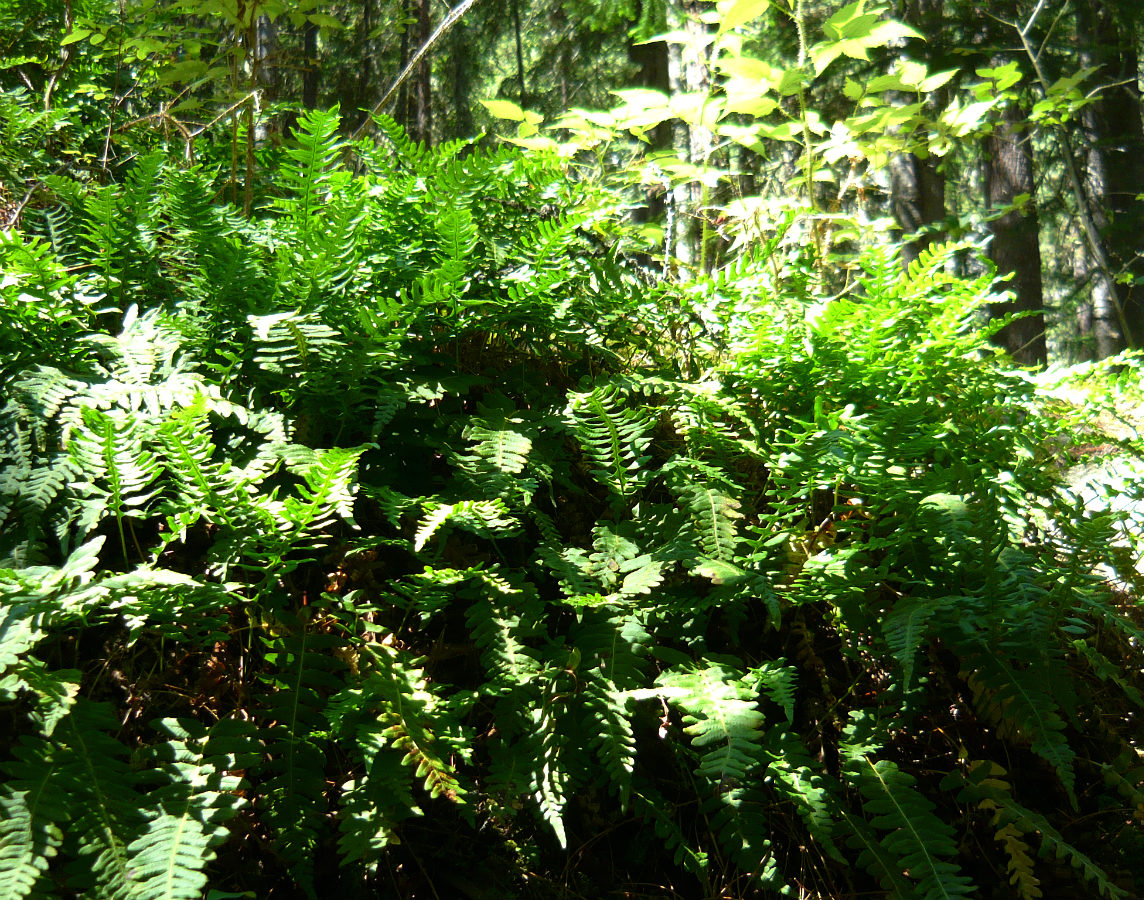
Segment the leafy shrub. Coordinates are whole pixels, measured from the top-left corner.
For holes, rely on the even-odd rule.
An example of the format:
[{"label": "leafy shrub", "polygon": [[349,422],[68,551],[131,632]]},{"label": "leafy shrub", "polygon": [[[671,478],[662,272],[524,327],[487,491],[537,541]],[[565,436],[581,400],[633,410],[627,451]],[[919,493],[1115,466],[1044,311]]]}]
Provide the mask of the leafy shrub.
[{"label": "leafy shrub", "polygon": [[[1111,898],[1129,893],[1143,791],[1132,722],[1141,703],[1139,607],[1092,572],[1118,538],[1116,512],[1090,513],[1072,500],[1057,469],[1070,437],[1030,379],[999,367],[974,327],[974,313],[993,298],[989,281],[952,278],[938,249],[903,274],[891,250],[870,252],[849,294],[819,308],[758,298],[759,274],[747,263],[683,290],[650,281],[609,231],[610,198],[571,183],[554,159],[455,144],[427,151],[383,118],[384,150],[342,145],[334,112],[306,116],[264,210],[250,222],[203,200],[210,175],[149,158],[126,184],[77,194],[65,251],[13,238],[6,258],[24,267],[3,285],[3,327],[24,336],[25,355],[5,373],[3,504],[2,708],[12,727],[3,747],[0,894],[30,896],[200,897],[206,892],[338,889],[361,897],[420,878],[464,894],[463,862],[508,894],[528,895],[529,872],[558,872],[561,847],[591,862],[600,836],[609,835],[616,872],[592,869],[599,882],[633,883],[651,869],[707,895],[801,888],[819,895],[968,896],[1007,880],[1020,897],[1037,897],[1050,879]],[[687,340],[693,295],[727,313],[718,339]],[[61,251],[83,262],[83,276],[43,280]],[[33,316],[21,311],[28,282],[43,283]],[[544,875],[544,893],[577,892]]]}]

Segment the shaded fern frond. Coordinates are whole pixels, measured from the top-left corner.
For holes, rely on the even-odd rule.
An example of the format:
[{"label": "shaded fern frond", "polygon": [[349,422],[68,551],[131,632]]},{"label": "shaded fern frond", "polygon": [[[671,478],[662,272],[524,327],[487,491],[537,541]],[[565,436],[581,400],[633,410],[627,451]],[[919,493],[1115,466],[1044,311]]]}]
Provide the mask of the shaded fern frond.
[{"label": "shaded fern frond", "polygon": [[867,753],[864,745],[842,744],[845,760],[843,772],[846,781],[858,791],[870,826],[882,833],[879,840],[880,848],[893,862],[888,866],[882,853],[870,849],[864,828],[852,829],[852,838],[865,846],[859,862],[882,880],[891,871],[908,872],[910,880],[916,883],[916,892],[928,898],[970,897],[976,889],[970,880],[951,859],[957,856],[957,841],[953,829],[934,813],[935,806],[915,788],[916,780],[890,760],[876,760]]},{"label": "shaded fern frond", "polygon": [[1064,734],[1065,726],[1053,697],[1045,688],[1049,682],[1040,666],[1032,665],[1027,668],[1016,668],[987,648],[981,648],[964,661],[968,683],[973,692],[975,704],[985,718],[995,724],[1001,736],[1027,741],[1032,751],[1053,766],[1072,803],[1076,807],[1074,762],[1075,755]]},{"label": "shaded fern frond", "polygon": [[596,465],[594,472],[619,499],[627,498],[643,485],[648,475],[645,465],[651,458],[646,452],[651,440],[651,429],[654,423],[646,410],[623,406],[623,397],[616,386],[603,385],[585,393],[571,393],[569,409],[573,431],[586,454]]}]

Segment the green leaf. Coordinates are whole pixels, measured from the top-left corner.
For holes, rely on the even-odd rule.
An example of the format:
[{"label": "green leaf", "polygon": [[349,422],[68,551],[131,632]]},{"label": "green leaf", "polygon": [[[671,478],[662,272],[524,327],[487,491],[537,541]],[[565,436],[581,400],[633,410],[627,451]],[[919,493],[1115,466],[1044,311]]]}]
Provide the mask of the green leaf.
[{"label": "green leaf", "polygon": [[738,27],[762,15],[770,6],[770,0],[733,0],[730,5],[720,4],[721,16],[719,26],[720,33],[726,32]]},{"label": "green leaf", "polygon": [[525,112],[517,104],[507,100],[493,99],[483,99],[479,101],[494,117],[508,120],[521,122],[525,121]]}]

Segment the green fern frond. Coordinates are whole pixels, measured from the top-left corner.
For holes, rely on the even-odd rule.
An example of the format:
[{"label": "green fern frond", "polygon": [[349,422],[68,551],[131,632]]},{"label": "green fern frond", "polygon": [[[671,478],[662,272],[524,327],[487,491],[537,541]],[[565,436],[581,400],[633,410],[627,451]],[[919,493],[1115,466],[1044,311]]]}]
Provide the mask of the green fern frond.
[{"label": "green fern frond", "polygon": [[[845,760],[843,773],[848,783],[857,789],[863,800],[862,805],[871,826],[881,832],[880,847],[894,860],[893,871],[908,872],[908,878],[916,884],[916,892],[928,898],[970,897],[976,889],[970,880],[950,858],[957,856],[957,841],[953,829],[934,813],[934,805],[915,788],[916,780],[890,760],[876,760],[862,751],[866,748],[842,744]],[[883,856],[867,849],[860,862],[881,879],[888,870]],[[854,839],[868,845],[862,829],[853,830]]]},{"label": "green fern frond", "polygon": [[15,900],[46,892],[39,888],[50,863],[63,844],[63,827],[69,821],[68,793],[62,784],[53,746],[45,741],[25,737],[13,750],[14,759],[2,767],[9,779],[0,793],[0,895]]},{"label": "green fern frond", "polygon": [[455,803],[463,804],[466,790],[461,784],[455,766],[438,750],[438,733],[446,730],[461,732],[460,723],[451,723],[447,709],[428,689],[428,683],[422,671],[391,648],[381,643],[361,644],[374,673],[364,680],[361,690],[378,707],[377,718],[381,736],[391,746],[405,754],[401,764],[415,768],[415,777],[423,779],[424,788],[432,798],[443,797]]},{"label": "green fern frond", "polygon": [[776,660],[767,662],[752,668],[744,676],[743,681],[755,689],[765,691],[771,700],[782,708],[789,724],[794,722],[795,695],[797,690],[798,671],[796,667],[787,665],[784,656]]},{"label": "green fern frond", "polygon": [[168,719],[157,724],[172,740],[149,749],[147,756],[154,765],[144,775],[158,786],[147,795],[148,820],[142,833],[129,846],[133,900],[199,900],[209,881],[204,869],[215,855],[213,850],[230,836],[223,823],[234,815],[244,802],[236,793],[244,782],[226,771],[252,764],[256,759],[253,725],[236,719],[224,719],[208,730],[193,721]]},{"label": "green fern frond", "polygon": [[822,772],[799,737],[780,726],[772,726],[765,735],[763,751],[767,759],[766,775],[773,780],[774,790],[792,804],[806,825],[810,837],[822,846],[826,854],[838,861],[843,861],[843,857],[834,840],[839,810],[837,782]]},{"label": "green fern frond", "polygon": [[81,532],[86,534],[97,525],[107,510],[115,519],[124,556],[128,557],[127,542],[124,531],[124,520],[127,516],[146,517],[148,504],[158,494],[154,484],[162,473],[158,459],[144,444],[140,430],[132,418],[85,408],[83,412],[83,424],[73,432],[69,448],[76,470],[83,473],[87,497],[78,516]]},{"label": "green fern frond", "polygon": [[736,558],[736,546],[738,541],[735,522],[743,516],[739,511],[740,503],[729,494],[725,486],[710,482],[690,480],[680,488],[681,499],[689,514],[694,532],[696,544],[707,559],[718,561],[730,561]]},{"label": "green fern frond", "polygon": [[631,696],[629,692],[644,685],[647,665],[644,658],[652,638],[638,617],[610,614],[604,610],[585,610],[583,624],[570,635],[571,644],[582,654],[577,670],[583,673],[582,699],[585,710],[585,732],[593,736],[590,742],[620,798],[622,811],[628,810],[636,759],[635,734],[627,707]]},{"label": "green fern frond", "polygon": [[975,704],[985,718],[996,726],[1001,736],[1027,741],[1033,752],[1053,766],[1075,809],[1076,808],[1074,759],[1075,755],[1064,734],[1065,724],[1058,713],[1055,701],[1046,689],[1046,678],[1039,665],[1017,668],[1001,658],[989,648],[981,647],[964,660],[967,681],[973,693]]},{"label": "green fern frond", "polygon": [[911,689],[918,651],[926,638],[930,623],[936,614],[948,605],[948,598],[937,599],[921,596],[900,598],[882,623],[882,629],[888,648],[902,667],[902,689],[906,694]]},{"label": "green fern frond", "polygon": [[508,693],[530,683],[539,673],[541,666],[535,651],[523,641],[543,634],[540,606],[530,589],[515,587],[494,572],[484,572],[479,575],[486,597],[469,607],[466,615],[471,633],[482,653],[482,661],[491,678],[491,683],[483,688],[495,694]]},{"label": "green fern frond", "polygon": [[290,162],[279,170],[279,175],[287,194],[286,198],[279,200],[278,205],[289,216],[303,245],[307,244],[311,231],[319,221],[326,199],[325,193],[343,146],[338,133],[340,121],[339,111],[336,106],[328,110],[310,109],[300,119],[293,135],[296,146],[288,146],[285,151]]},{"label": "green fern frond", "polygon": [[979,760],[970,765],[967,772],[955,770],[948,774],[942,782],[943,789],[959,789],[957,797],[959,802],[972,804],[990,813],[994,825],[1001,828],[1011,824],[1023,835],[1040,835],[1040,856],[1053,858],[1067,863],[1087,881],[1093,883],[1099,895],[1114,900],[1127,897],[1128,893],[1114,882],[1109,874],[1089,857],[1064,839],[1060,832],[1041,814],[1024,806],[1014,799],[1004,768],[995,763]]},{"label": "green fern frond", "polygon": [[514,416],[496,415],[490,410],[489,414],[473,419],[462,436],[473,443],[470,453],[459,457],[460,464],[476,488],[489,497],[509,498],[517,496],[526,507],[537,489],[537,479],[523,475],[528,465],[533,445],[532,429],[527,426],[522,418]]},{"label": "green fern frond", "polygon": [[[341,335],[327,325],[317,315],[294,311],[263,315],[251,315],[246,317],[252,333],[252,362],[257,368],[286,379],[294,380],[310,378],[316,370],[333,367],[346,342]],[[299,387],[292,384],[291,389],[297,391]]]},{"label": "green fern frond", "polygon": [[81,699],[56,731],[67,752],[65,765],[66,789],[72,793],[71,807],[76,817],[67,831],[67,844],[73,844],[78,855],[87,859],[86,867],[93,877],[89,896],[106,897],[127,897],[132,893],[133,867],[128,847],[140,827],[145,803],[136,790],[138,777],[124,761],[128,749],[108,734],[118,732],[119,724],[111,707]]},{"label": "green fern frond", "polygon": [[559,721],[562,699],[557,676],[553,672],[537,707],[529,712],[533,735],[521,743],[533,750],[533,761],[530,767],[530,788],[542,819],[551,827],[561,848],[567,849],[567,836],[564,820],[564,812],[571,779],[566,765],[564,746],[567,740]]},{"label": "green fern frond", "polygon": [[622,406],[623,398],[615,385],[604,385],[585,393],[570,394],[569,413],[573,430],[585,453],[596,463],[595,474],[621,499],[631,496],[647,479],[646,463],[651,459],[645,452],[651,441],[652,418],[646,410]]},{"label": "green fern frond", "polygon": [[275,842],[299,887],[311,898],[316,896],[314,881],[314,857],[324,826],[322,798],[325,790],[322,714],[328,700],[342,685],[337,675],[345,666],[331,651],[342,644],[336,636],[315,632],[303,622],[298,629],[267,640],[266,660],[273,667],[266,679],[272,689],[259,713],[268,724],[263,730],[266,741],[264,771],[268,776],[260,788],[266,803],[266,820],[274,830]]},{"label": "green fern frond", "polygon": [[503,500],[495,498],[490,500],[467,500],[437,505],[431,509],[417,529],[413,546],[415,551],[420,552],[437,531],[447,522],[457,525],[483,537],[512,534],[519,529],[519,522],[511,516]]},{"label": "green fern frond", "polygon": [[665,672],[655,680],[669,701],[683,712],[684,731],[690,736],[692,745],[702,749],[698,773],[715,784],[741,781],[758,762],[758,746],[762,738],[761,728],[764,718],[750,688],[742,683],[742,674],[722,663],[707,661],[705,665]]}]

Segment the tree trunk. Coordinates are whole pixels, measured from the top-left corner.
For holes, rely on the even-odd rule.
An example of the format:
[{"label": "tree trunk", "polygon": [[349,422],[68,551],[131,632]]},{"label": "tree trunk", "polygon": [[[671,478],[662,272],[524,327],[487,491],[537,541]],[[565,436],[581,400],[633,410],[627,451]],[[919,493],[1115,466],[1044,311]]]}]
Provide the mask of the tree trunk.
[{"label": "tree trunk", "polygon": [[996,307],[992,312],[999,317],[1015,311],[1030,314],[1005,326],[995,339],[1021,365],[1034,365],[1047,363],[1038,213],[1034,201],[1035,191],[1033,163],[1028,134],[1021,126],[1028,121],[1027,113],[1014,102],[1003,110],[1001,120],[988,140],[985,168],[985,184],[988,203],[992,210],[1009,208],[1020,195],[1028,198],[1021,208],[1010,208],[991,223],[992,240],[989,253],[1001,277],[1013,273],[1007,287],[1015,295],[1012,303]]},{"label": "tree trunk", "polygon": [[317,106],[319,85],[318,46],[319,26],[311,22],[306,22],[303,38],[304,42],[304,66],[302,76],[302,105],[307,109],[313,109]]},{"label": "tree trunk", "polygon": [[511,0],[511,10],[514,30],[516,59],[518,83],[518,101],[521,108],[527,108],[527,101],[526,78],[523,57],[520,10],[519,5],[520,0]]},{"label": "tree trunk", "polygon": [[[411,33],[413,17],[413,4],[416,0],[403,0],[402,4],[403,16],[402,28],[399,45],[399,60],[396,72],[403,72],[408,64],[414,51],[411,47]],[[394,112],[394,119],[408,132],[412,131],[414,118],[411,114],[410,93],[408,87],[409,81],[403,81],[399,87]]]},{"label": "tree trunk", "polygon": [[1138,79],[1139,63],[1136,40],[1140,14],[1126,6],[1118,14],[1102,0],[1083,0],[1077,3],[1077,37],[1082,65],[1098,67],[1106,85],[1096,101],[1083,110],[1085,188],[1093,221],[1099,232],[1108,266],[1107,270],[1090,258],[1085,266],[1091,278],[1091,313],[1082,310],[1081,326],[1091,322],[1091,355],[1100,360],[1127,348],[1144,346],[1144,286],[1133,283],[1144,276],[1140,253],[1144,252],[1144,214],[1136,197],[1144,193],[1144,128]]},{"label": "tree trunk", "polygon": [[[912,153],[902,153],[891,156],[889,166],[891,211],[897,225],[907,240],[902,249],[902,263],[908,267],[929,244],[943,239],[943,234],[933,231],[914,238],[909,237],[920,230],[943,221],[946,215],[945,190],[945,174],[938,168],[939,160],[931,155],[923,159]],[[942,67],[944,24],[944,0],[904,0],[898,14],[903,21],[917,29],[928,38],[922,49],[923,57],[919,60],[932,70]],[[948,91],[940,89],[926,99],[931,113],[935,113],[945,106]]]},{"label": "tree trunk", "polygon": [[[671,94],[705,92],[710,84],[708,27],[700,20],[701,13],[707,11],[703,4],[694,0],[683,0],[681,4],[668,3],[668,28],[684,31],[688,38],[683,45],[674,42],[669,45],[668,75]],[[704,211],[706,192],[698,180],[692,179],[675,190],[676,221],[674,254],[684,265],[705,267],[708,261],[704,249],[706,238]],[[713,145],[713,133],[702,124],[679,123],[675,126],[674,139],[676,150],[682,158],[697,166],[708,164]]]},{"label": "tree trunk", "polygon": [[451,83],[452,116],[444,127],[445,136],[449,138],[467,138],[472,136],[475,129],[472,115],[471,100],[474,61],[473,60],[470,27],[462,21],[455,26],[449,36],[448,53],[448,66]]},{"label": "tree trunk", "polygon": [[933,231],[913,237],[921,229],[944,220],[946,214],[945,199],[945,175],[937,168],[937,161],[933,156],[923,159],[911,153],[901,153],[892,155],[889,165],[891,208],[896,224],[906,238],[901,253],[903,265],[908,266],[917,259],[923,249],[943,236]]},{"label": "tree trunk", "polygon": [[[428,145],[432,139],[432,108],[431,77],[432,71],[431,54],[427,54],[418,65],[414,79],[414,89],[416,108],[416,118],[412,136]],[[432,33],[430,6],[430,0],[418,0],[418,47],[423,46],[429,41]]]},{"label": "tree trunk", "polygon": [[[668,94],[672,91],[670,71],[669,46],[666,41],[644,42],[637,43],[633,40],[628,43],[628,58],[637,68],[636,84]],[[657,185],[646,192],[646,208],[635,212],[636,221],[659,220],[666,211],[666,188]],[[665,121],[655,126],[649,134],[650,150],[657,151],[669,150],[672,146],[673,128],[671,122]],[[638,28],[642,15],[642,8],[629,33]]]}]

